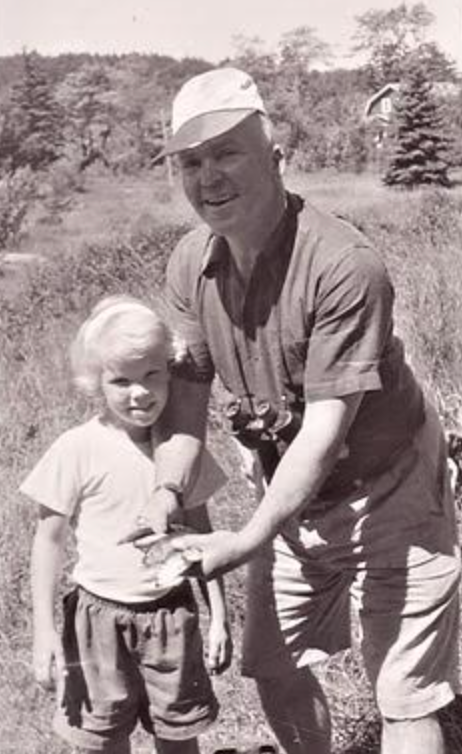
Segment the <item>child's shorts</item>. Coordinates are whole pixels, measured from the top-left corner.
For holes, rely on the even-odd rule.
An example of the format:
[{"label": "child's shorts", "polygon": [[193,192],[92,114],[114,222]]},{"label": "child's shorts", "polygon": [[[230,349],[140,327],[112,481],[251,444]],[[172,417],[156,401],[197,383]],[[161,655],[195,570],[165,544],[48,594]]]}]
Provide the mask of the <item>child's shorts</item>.
[{"label": "child's shorts", "polygon": [[186,740],[196,737],[217,717],[218,706],[204,662],[197,607],[190,585],[186,582],[155,602],[132,605],[120,604],[97,597],[78,587],[65,598],[63,641],[67,672],[62,696],[54,720],[54,731],[74,746],[105,752],[124,747],[138,722],[155,737],[170,740]]},{"label": "child's shorts", "polygon": [[378,706],[383,716],[393,719],[418,718],[432,713],[450,702],[458,690],[458,662],[460,558],[453,499],[448,482],[444,441],[435,412],[428,406],[426,422],[411,444],[389,470],[338,505],[311,506],[306,520],[294,521],[252,562],[250,567],[243,653],[244,674],[260,678],[278,678],[294,669],[311,665],[350,645],[350,606],[357,607],[359,640],[365,667],[375,690]]}]

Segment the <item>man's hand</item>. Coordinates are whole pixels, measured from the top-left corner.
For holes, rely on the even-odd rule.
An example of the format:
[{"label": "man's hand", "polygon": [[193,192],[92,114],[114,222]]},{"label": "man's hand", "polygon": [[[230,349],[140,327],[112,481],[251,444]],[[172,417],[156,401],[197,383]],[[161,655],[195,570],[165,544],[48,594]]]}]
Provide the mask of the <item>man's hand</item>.
[{"label": "man's hand", "polygon": [[179,503],[176,495],[166,488],[159,488],[152,494],[150,506],[143,515],[137,517],[136,521],[128,524],[126,534],[119,540],[119,544],[132,543],[140,549],[148,548],[159,539],[159,535],[169,532],[178,525],[182,525],[184,518],[184,512]]},{"label": "man's hand", "polygon": [[159,487],[152,494],[148,510],[145,513],[146,520],[156,533],[163,533],[169,530],[170,525],[183,523],[183,510],[180,505],[177,496],[170,490],[163,487]]},{"label": "man's hand", "polygon": [[207,534],[190,534],[176,537],[172,544],[172,548],[183,551],[199,551],[201,555],[201,564],[203,576],[208,580],[218,577],[246,562],[254,554],[245,548],[241,535],[235,532],[225,531],[215,531]]},{"label": "man's hand", "polygon": [[62,685],[67,674],[61,640],[57,632],[53,630],[49,632],[37,633],[34,638],[33,655],[33,668],[36,681],[47,691],[51,691]]}]

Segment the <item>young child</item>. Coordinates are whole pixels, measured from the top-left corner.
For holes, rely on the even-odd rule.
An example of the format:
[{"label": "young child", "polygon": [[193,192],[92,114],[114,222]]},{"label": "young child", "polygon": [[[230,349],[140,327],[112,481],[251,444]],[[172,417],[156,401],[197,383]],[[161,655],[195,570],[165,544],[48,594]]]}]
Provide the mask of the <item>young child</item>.
[{"label": "young child", "polygon": [[[48,689],[57,686],[58,706],[54,722],[55,731],[80,751],[129,754],[130,736],[138,721],[154,736],[157,754],[198,754],[197,736],[216,718],[218,707],[204,661],[197,609],[190,584],[183,576],[159,587],[156,578],[156,564],[131,544],[121,544],[137,519],[146,513],[154,485],[156,443],[162,438],[159,419],[168,399],[169,379],[168,364],[173,355],[172,338],[166,326],[148,306],[136,299],[119,296],[102,300],[82,326],[73,345],[72,360],[76,384],[87,395],[100,400],[101,411],[90,420],[65,432],[54,442],[21,486],[21,491],[39,505],[39,519],[32,550],[32,588],[34,627],[33,663],[36,680]],[[222,583],[218,581],[207,583],[210,618],[208,661],[211,672],[222,672],[231,661],[231,645]],[[223,482],[224,475],[208,453],[192,493],[184,501],[185,523],[201,531],[210,529],[205,501]],[[77,559],[73,572],[76,588],[65,597],[62,638],[57,629],[54,606],[69,524],[74,529]]]}]

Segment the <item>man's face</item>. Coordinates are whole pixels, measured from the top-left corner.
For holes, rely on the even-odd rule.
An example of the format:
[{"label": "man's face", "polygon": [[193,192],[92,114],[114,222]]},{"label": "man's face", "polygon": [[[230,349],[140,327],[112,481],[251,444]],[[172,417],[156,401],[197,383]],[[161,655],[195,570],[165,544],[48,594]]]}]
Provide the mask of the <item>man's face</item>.
[{"label": "man's face", "polygon": [[197,147],[180,153],[179,160],[185,194],[195,210],[215,233],[229,237],[250,233],[272,223],[281,186],[278,165],[273,146],[264,133],[259,116],[254,115],[247,118],[231,130]]}]

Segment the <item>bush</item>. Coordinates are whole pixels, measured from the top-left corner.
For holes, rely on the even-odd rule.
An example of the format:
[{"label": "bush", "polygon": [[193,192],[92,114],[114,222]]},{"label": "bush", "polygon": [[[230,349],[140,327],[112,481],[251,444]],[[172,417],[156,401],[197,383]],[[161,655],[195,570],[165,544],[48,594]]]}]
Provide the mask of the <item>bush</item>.
[{"label": "bush", "polygon": [[37,192],[37,186],[36,179],[29,168],[24,168],[11,175],[6,175],[0,181],[0,250],[6,249],[8,245],[16,241],[27,215],[35,200]]}]

